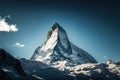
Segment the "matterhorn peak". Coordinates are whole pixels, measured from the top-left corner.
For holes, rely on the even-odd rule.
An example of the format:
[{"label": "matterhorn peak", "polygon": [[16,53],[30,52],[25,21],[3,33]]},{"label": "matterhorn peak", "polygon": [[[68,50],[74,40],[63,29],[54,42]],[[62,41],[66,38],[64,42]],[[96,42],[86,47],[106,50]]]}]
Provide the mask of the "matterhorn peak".
[{"label": "matterhorn peak", "polygon": [[46,40],[43,44],[43,45],[37,48],[34,53],[32,57],[30,58],[33,60],[41,61],[47,64],[53,64],[57,62],[61,62],[62,61],[67,63],[64,65],[73,65],[71,66],[85,63],[93,63],[97,62],[92,56],[85,51],[81,49],[76,46],[71,42],[69,41],[66,31],[57,23],[56,23],[54,24],[53,25],[50,31],[48,31],[47,39]]}]

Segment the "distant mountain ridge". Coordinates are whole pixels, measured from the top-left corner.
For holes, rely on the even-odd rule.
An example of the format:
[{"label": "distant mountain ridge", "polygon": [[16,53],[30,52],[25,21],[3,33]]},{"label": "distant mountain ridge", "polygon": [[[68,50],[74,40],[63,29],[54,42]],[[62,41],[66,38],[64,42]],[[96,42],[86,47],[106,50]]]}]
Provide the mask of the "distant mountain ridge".
[{"label": "distant mountain ridge", "polygon": [[47,39],[42,46],[38,47],[35,51],[32,57],[31,56],[31,60],[34,60],[41,61],[48,64],[53,64],[57,62],[58,61],[66,61],[66,65],[70,66],[77,65],[85,63],[96,63],[97,61],[89,54],[85,51],[76,46],[71,42],[69,41],[66,31],[57,23],[55,23],[52,27],[52,29],[48,32]]}]

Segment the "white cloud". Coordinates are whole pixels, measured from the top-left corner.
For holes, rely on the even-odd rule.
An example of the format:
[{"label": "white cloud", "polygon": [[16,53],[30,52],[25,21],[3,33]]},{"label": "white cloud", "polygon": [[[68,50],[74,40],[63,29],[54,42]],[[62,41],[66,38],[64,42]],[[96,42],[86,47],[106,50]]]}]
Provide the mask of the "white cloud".
[{"label": "white cloud", "polygon": [[16,47],[24,47],[25,45],[21,43],[18,42],[13,45],[11,46]]},{"label": "white cloud", "polygon": [[9,32],[13,31],[14,32],[18,31],[18,27],[17,29],[16,24],[10,24],[7,22],[6,21],[6,17],[9,18],[11,18],[9,15],[3,18],[0,17],[0,31]]},{"label": "white cloud", "polygon": [[11,16],[9,15],[8,15],[3,18],[7,18],[11,19]]}]

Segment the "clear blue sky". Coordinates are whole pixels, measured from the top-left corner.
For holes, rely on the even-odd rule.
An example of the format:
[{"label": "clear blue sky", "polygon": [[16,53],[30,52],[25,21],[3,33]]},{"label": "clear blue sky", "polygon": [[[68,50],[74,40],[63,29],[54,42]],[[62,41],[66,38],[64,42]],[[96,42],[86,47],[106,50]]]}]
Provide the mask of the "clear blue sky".
[{"label": "clear blue sky", "polygon": [[[30,0],[29,2],[22,0],[11,0],[13,1],[5,0],[1,0],[0,3],[0,16],[3,18],[8,15],[12,18],[6,18],[6,21],[10,24],[16,24],[18,29],[18,32],[0,32],[0,48],[2,48],[6,50],[12,54],[13,56],[17,56],[22,57],[29,59],[32,55],[35,49],[39,46],[43,44],[43,43],[46,39],[47,33],[50,29],[52,25],[56,22],[63,27],[66,31],[71,42],[72,42],[76,45],[85,50],[89,53],[99,61],[105,61],[105,60],[110,58],[111,59],[116,60],[120,59],[120,10],[120,6],[118,2],[112,1],[107,2],[99,0],[95,0],[91,1],[87,0]],[[25,45],[24,46],[24,47],[13,46],[14,44],[18,42]]]}]

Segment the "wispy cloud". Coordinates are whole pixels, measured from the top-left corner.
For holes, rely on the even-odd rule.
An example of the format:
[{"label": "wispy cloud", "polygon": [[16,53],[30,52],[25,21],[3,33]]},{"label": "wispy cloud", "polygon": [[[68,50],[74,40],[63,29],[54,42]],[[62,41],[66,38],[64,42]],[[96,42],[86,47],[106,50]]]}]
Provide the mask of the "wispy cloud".
[{"label": "wispy cloud", "polygon": [[18,42],[13,45],[11,46],[16,47],[24,47],[25,45],[21,43]]},{"label": "wispy cloud", "polygon": [[9,18],[11,18],[9,14],[8,16],[6,16],[3,18],[0,17],[0,33],[1,31],[4,32],[14,32],[18,31],[18,27],[17,29],[16,24],[10,24],[7,22],[6,21],[6,17]]},{"label": "wispy cloud", "polygon": [[4,17],[7,18],[11,19],[11,17],[12,16],[8,15]]}]

